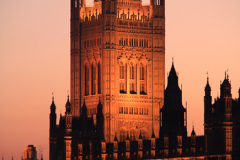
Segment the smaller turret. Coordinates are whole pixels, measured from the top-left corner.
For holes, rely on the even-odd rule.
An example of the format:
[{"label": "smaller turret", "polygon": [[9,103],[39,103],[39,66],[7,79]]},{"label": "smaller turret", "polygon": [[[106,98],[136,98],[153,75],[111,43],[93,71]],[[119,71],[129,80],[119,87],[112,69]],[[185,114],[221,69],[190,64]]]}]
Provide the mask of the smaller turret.
[{"label": "smaller turret", "polygon": [[103,139],[104,137],[104,125],[103,127],[104,123],[104,118],[103,114],[102,109],[103,108],[101,103],[99,98],[99,103],[97,107],[97,113],[96,117],[97,121],[97,133],[100,139]]},{"label": "smaller turret", "polygon": [[207,83],[205,87],[205,96],[209,96],[207,97],[211,96],[211,88],[209,84],[209,78],[207,76]]},{"label": "smaller turret", "polygon": [[113,147],[114,157],[117,157],[114,159],[117,159],[118,151],[118,140],[116,136],[116,132],[115,134],[115,137],[113,143]]},{"label": "smaller turret", "polygon": [[69,100],[69,96],[68,94],[68,99],[65,106],[66,108],[66,112],[70,113],[71,111],[71,105]]},{"label": "smaller turret", "polygon": [[138,158],[142,158],[143,154],[143,138],[142,140],[141,130],[139,135],[138,142]]},{"label": "smaller turret", "polygon": [[71,105],[69,100],[69,96],[68,94],[68,99],[65,106],[66,108],[65,116],[66,122],[65,121],[66,125],[66,134],[68,135],[72,133],[72,118]]},{"label": "smaller turret", "polygon": [[196,152],[196,134],[194,130],[194,126],[193,126],[191,134],[191,153],[194,155]]},{"label": "smaller turret", "polygon": [[126,141],[126,151],[125,156],[126,154],[126,159],[129,159],[130,157],[130,140],[128,132],[127,133],[127,137],[125,143]]},{"label": "smaller turret", "polygon": [[205,91],[204,102],[204,121],[205,125],[207,123],[209,123],[210,117],[212,113],[212,101],[211,92],[211,88],[209,84],[209,79],[207,76],[207,83],[205,87]]},{"label": "smaller turret", "polygon": [[83,136],[82,134],[83,138],[87,136],[87,124],[88,120],[87,113],[87,108],[85,104],[85,98],[84,101],[82,108],[81,122],[82,124],[81,125],[82,129],[81,127],[82,132]]},{"label": "smaller turret", "polygon": [[56,129],[56,107],[54,101],[54,97],[52,97],[52,103],[50,107],[50,137],[52,137],[54,133],[54,132]]},{"label": "smaller turret", "polygon": [[151,157],[154,158],[156,153],[156,140],[154,132],[154,130],[152,130],[151,143]]},{"label": "smaller turret", "polygon": [[223,82],[220,86],[221,90],[220,98],[227,97],[231,97],[231,85],[229,81],[229,78],[228,73],[227,75],[225,71],[225,78]]}]

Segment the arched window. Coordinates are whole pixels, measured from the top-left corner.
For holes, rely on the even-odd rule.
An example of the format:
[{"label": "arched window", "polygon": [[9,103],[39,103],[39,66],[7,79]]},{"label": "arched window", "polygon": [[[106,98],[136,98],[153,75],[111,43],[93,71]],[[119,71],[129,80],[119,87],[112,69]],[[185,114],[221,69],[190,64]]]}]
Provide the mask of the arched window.
[{"label": "arched window", "polygon": [[120,133],[120,142],[124,142],[126,138],[126,134],[125,130],[121,130]]},{"label": "arched window", "polygon": [[130,139],[131,141],[135,141],[136,139],[135,134],[136,136],[136,134],[135,130],[131,130],[130,133]]},{"label": "arched window", "polygon": [[98,64],[98,94],[101,94],[101,74],[100,61]]},{"label": "arched window", "polygon": [[96,91],[96,68],[94,64],[92,62],[91,67],[91,91],[92,93],[90,94],[95,95]]},{"label": "arched window", "polygon": [[122,62],[119,67],[119,77],[120,89],[120,93],[126,93],[126,86],[127,88],[126,83],[126,72],[127,64],[124,65]]},{"label": "arched window", "polygon": [[87,65],[85,65],[85,95],[89,95],[89,69]]},{"label": "arched window", "polygon": [[137,80],[136,75],[136,67],[137,69],[136,65],[132,64],[130,66],[130,93],[132,94],[136,94],[137,90],[136,89],[136,78]]},{"label": "arched window", "polygon": [[147,66],[145,66],[141,64],[140,69],[140,94],[146,94],[147,93],[146,88],[147,90]]}]

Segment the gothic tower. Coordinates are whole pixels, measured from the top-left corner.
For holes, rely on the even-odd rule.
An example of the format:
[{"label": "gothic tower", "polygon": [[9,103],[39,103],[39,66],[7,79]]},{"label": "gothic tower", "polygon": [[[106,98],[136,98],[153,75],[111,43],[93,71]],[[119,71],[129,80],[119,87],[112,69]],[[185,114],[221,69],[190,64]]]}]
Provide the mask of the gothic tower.
[{"label": "gothic tower", "polygon": [[160,111],[161,116],[160,127],[161,127],[160,132],[160,138],[163,142],[164,141],[164,137],[168,137],[168,146],[169,150],[177,148],[177,152],[181,153],[182,146],[185,146],[186,141],[187,137],[187,113],[185,108],[183,107],[182,102],[182,92],[179,87],[178,84],[178,77],[175,70],[173,62],[172,65],[168,78],[168,84],[166,90],[165,88],[164,101],[164,105]]},{"label": "gothic tower", "polygon": [[225,159],[239,159],[239,144],[240,140],[239,136],[240,130],[240,123],[239,117],[240,109],[239,100],[232,98],[231,89],[231,85],[227,74],[225,72],[225,77],[224,81],[220,84],[220,96],[215,99],[212,105],[211,98],[212,100],[211,93],[211,89],[209,84],[209,80],[207,78],[207,84],[205,88],[204,107],[204,128],[205,146],[205,150],[207,155],[211,155],[224,154]]},{"label": "gothic tower", "polygon": [[71,108],[73,119],[81,116],[81,108],[84,98],[87,108],[87,116],[93,116],[95,123],[97,119],[96,115],[99,98],[101,99],[103,114],[104,137],[107,142],[113,142],[116,133],[117,140],[124,141],[128,131],[131,140],[135,140],[141,131],[143,138],[150,139],[151,135],[148,131],[153,129],[158,139],[160,117],[159,112],[164,100],[165,74],[165,0],[150,0],[150,5],[142,5],[142,1],[136,0],[124,0],[120,1],[116,0],[95,0],[93,6],[87,7],[85,0],[71,0]]}]

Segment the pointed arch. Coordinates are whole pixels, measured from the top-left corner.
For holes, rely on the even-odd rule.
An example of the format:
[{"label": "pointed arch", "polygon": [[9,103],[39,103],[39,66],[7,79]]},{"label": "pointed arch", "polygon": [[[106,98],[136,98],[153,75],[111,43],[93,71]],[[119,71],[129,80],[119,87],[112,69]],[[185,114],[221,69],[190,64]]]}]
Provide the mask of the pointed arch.
[{"label": "pointed arch", "polygon": [[137,64],[131,63],[130,64],[130,94],[136,94],[137,92]]},{"label": "pointed arch", "polygon": [[99,61],[98,64],[98,94],[101,94],[101,66]]},{"label": "pointed arch", "polygon": [[94,63],[95,62],[92,62],[91,67],[91,94],[94,95],[96,94],[96,67]]},{"label": "pointed arch", "polygon": [[85,64],[85,95],[89,95],[89,68],[87,64]]},{"label": "pointed arch", "polygon": [[120,93],[126,93],[127,86],[126,81],[127,83],[127,64],[125,64],[122,62],[120,62],[119,69],[119,79],[120,89]]},{"label": "pointed arch", "polygon": [[139,69],[140,67],[140,94],[147,94],[147,65],[143,65],[141,62]]}]

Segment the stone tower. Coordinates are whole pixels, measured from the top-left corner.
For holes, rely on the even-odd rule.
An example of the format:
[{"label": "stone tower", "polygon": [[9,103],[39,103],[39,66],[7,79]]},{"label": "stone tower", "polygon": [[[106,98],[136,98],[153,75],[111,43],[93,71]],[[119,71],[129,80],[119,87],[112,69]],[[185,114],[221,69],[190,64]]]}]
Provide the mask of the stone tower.
[{"label": "stone tower", "polygon": [[182,152],[182,146],[186,146],[187,144],[187,113],[186,108],[183,107],[182,102],[182,90],[179,88],[178,83],[178,77],[175,70],[173,62],[172,65],[168,78],[168,84],[165,91],[164,100],[164,105],[160,111],[161,117],[160,126],[161,130],[159,134],[162,141],[165,141],[166,137],[168,139],[168,143],[167,147],[169,151],[170,150],[176,149],[180,156]]},{"label": "stone tower", "polygon": [[211,88],[209,84],[209,80],[207,77],[207,83],[205,88],[204,105],[204,127],[205,147],[205,151],[207,155],[212,155],[223,154],[228,159],[239,159],[240,139],[239,135],[240,133],[240,121],[239,117],[240,113],[240,103],[239,99],[233,99],[231,92],[231,84],[228,76],[225,72],[225,78],[220,86],[220,97],[215,98],[212,105]]},{"label": "stone tower", "polygon": [[104,132],[104,137],[107,142],[113,142],[116,132],[116,137],[121,141],[125,140],[128,132],[131,140],[136,140],[140,132],[143,138],[150,139],[151,135],[150,130],[154,130],[157,139],[159,135],[160,110],[164,101],[165,73],[165,0],[150,0],[150,5],[142,5],[142,1],[136,0],[95,0],[93,6],[88,7],[85,0],[71,0],[71,98],[71,108],[73,119],[81,117],[81,107],[85,101],[87,107],[87,115],[93,117],[96,123],[97,104],[101,98],[104,121],[103,119]]}]

